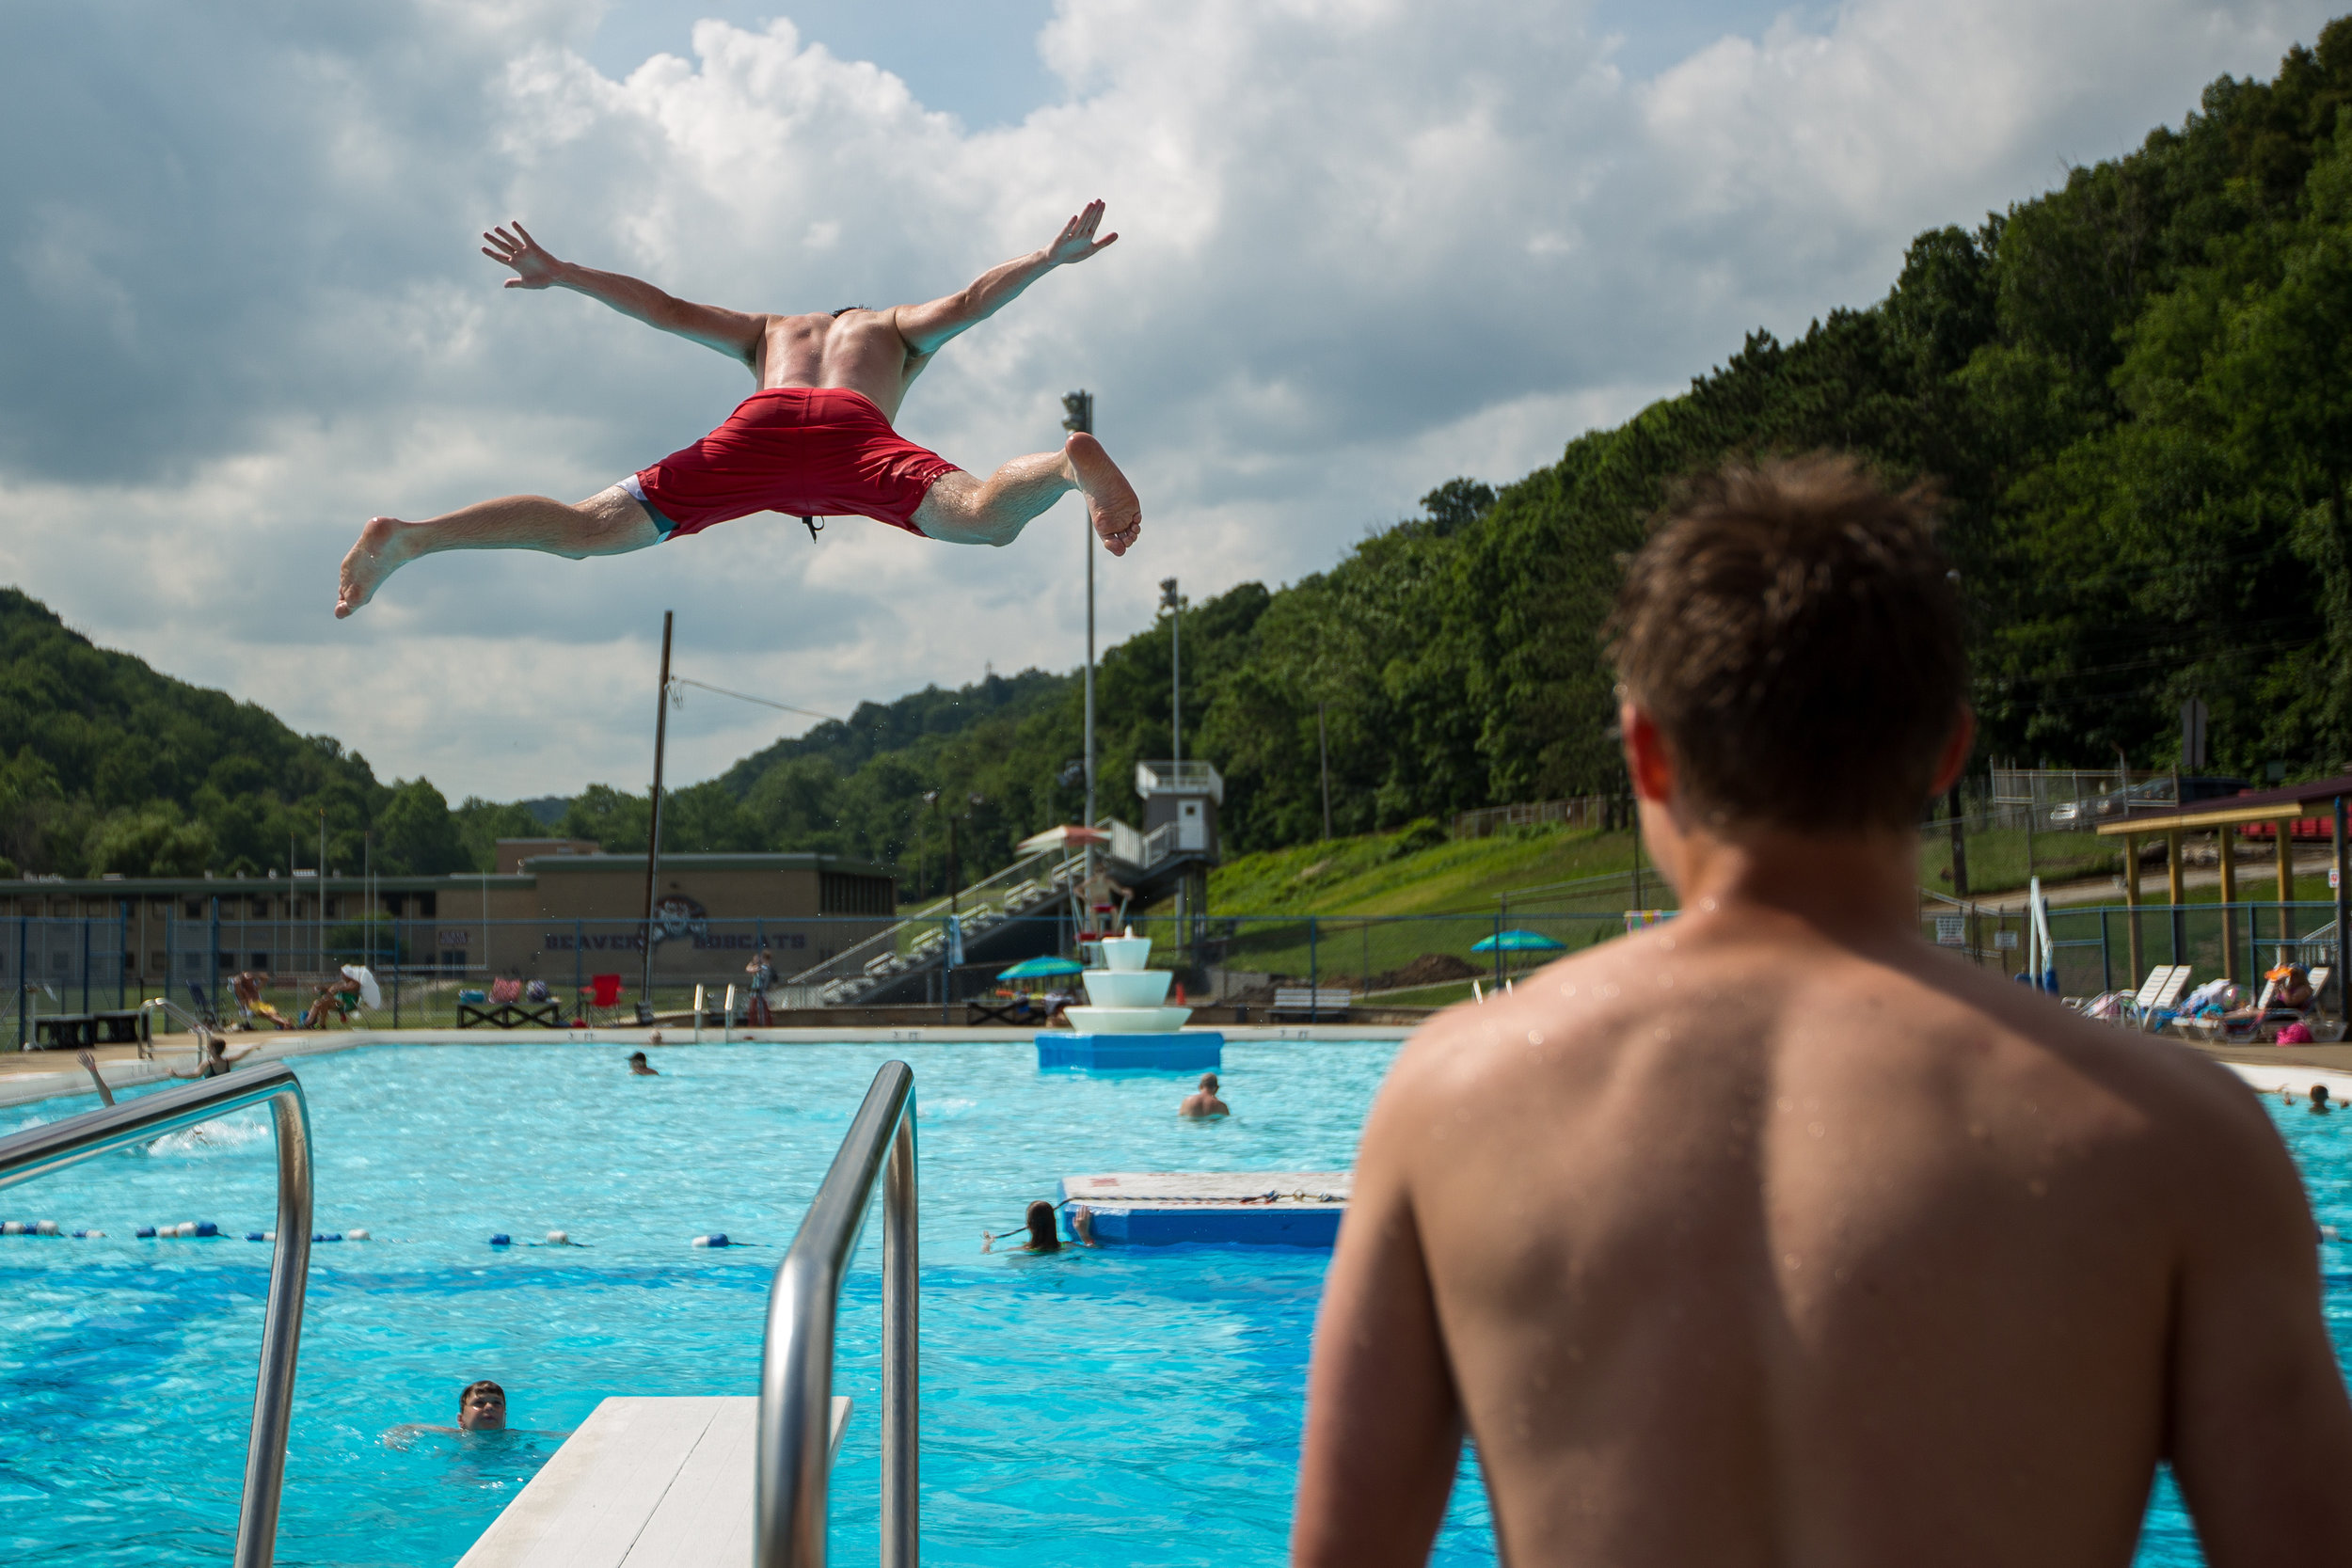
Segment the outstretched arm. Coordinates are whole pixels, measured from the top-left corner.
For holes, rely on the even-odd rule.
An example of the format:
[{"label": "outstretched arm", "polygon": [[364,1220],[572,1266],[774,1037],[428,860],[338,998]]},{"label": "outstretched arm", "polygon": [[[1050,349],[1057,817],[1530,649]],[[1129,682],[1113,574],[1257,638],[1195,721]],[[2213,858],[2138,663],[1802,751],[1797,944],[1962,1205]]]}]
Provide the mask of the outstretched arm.
[{"label": "outstretched arm", "polygon": [[1055,242],[1041,250],[999,264],[958,293],[920,305],[897,307],[893,321],[914,355],[928,356],[967,328],[995,313],[1040,277],[1057,266],[1083,261],[1109,245],[1119,237],[1115,232],[1097,241],[1094,236],[1105,205],[1098,198],[1068,221]]},{"label": "outstretched arm", "polygon": [[504,287],[528,289],[566,288],[600,301],[626,315],[714,349],[754,367],[769,317],[682,301],[638,278],[562,262],[536,243],[519,222],[484,233],[484,254],[516,272]]}]

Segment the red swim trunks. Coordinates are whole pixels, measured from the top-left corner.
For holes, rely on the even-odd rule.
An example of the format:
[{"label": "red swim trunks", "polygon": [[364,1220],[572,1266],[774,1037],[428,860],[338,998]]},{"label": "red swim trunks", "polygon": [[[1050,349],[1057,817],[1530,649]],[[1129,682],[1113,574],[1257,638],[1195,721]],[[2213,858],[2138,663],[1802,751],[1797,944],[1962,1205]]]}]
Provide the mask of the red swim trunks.
[{"label": "red swim trunks", "polygon": [[848,388],[777,388],[755,392],[712,434],[633,475],[624,487],[646,505],[665,539],[766,510],[796,516],[864,515],[921,534],[912,519],[934,481],[956,466],[897,435],[875,404]]}]

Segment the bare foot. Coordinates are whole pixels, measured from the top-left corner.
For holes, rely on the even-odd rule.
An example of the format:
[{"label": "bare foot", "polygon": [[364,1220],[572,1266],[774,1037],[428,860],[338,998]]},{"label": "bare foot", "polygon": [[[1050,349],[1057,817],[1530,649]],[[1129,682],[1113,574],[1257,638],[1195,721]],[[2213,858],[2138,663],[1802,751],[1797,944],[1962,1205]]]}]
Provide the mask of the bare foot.
[{"label": "bare foot", "polygon": [[342,562],[338,600],[334,611],[336,618],[346,618],[367,602],[402,561],[393,552],[392,542],[406,525],[395,518],[377,516],[365,523],[358,539]]},{"label": "bare foot", "polygon": [[1140,531],[1140,506],[1136,493],[1094,436],[1082,432],[1072,435],[1064,446],[1076,483],[1086,499],[1093,528],[1112,556],[1122,556],[1135,543]]}]

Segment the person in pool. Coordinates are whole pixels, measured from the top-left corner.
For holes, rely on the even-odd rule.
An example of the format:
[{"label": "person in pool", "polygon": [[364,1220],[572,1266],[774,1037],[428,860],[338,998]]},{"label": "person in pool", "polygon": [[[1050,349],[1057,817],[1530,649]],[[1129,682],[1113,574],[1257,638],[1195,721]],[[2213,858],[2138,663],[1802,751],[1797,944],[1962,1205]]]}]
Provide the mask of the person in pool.
[{"label": "person in pool", "polygon": [[1680,901],[1678,917],[1553,962],[1510,994],[1440,1014],[1399,1053],[1367,1120],[1314,1335],[1291,1551],[1296,1568],[1425,1563],[1468,1439],[1474,1442],[1502,1560],[1524,1564],[2127,1564],[2160,1466],[2169,1465],[2213,1564],[2352,1562],[2352,1413],[2325,1318],[2312,1210],[2274,1122],[2227,1068],[2092,1022],[1921,940],[1916,822],[1971,765],[1965,610],[1926,494],[1889,492],[1846,457],[1739,464],[1691,482],[1626,568],[1608,626],[1623,747],[1644,841]]},{"label": "person in pool", "polygon": [[2315,1084],[2311,1086],[2309,1110],[2312,1114],[2322,1115],[2331,1114],[2334,1107],[2330,1102],[2330,1092],[2325,1084]]},{"label": "person in pool", "polygon": [[1230,1117],[1232,1108],[1218,1097],[1219,1082],[1216,1073],[1206,1073],[1200,1078],[1197,1091],[1182,1101],[1177,1114],[1183,1118],[1199,1119]]},{"label": "person in pool", "polygon": [[[1056,1227],[1056,1205],[1036,1199],[1028,1205],[1025,1214],[1025,1240],[1017,1250],[1029,1253],[1057,1253],[1064,1249]],[[1073,1226],[1081,1244],[1093,1246],[1089,1221],[1090,1217],[1083,1208],[1073,1209]],[[984,1231],[983,1253],[991,1252],[994,1239],[1002,1239],[1001,1235]],[[1024,1232],[1009,1232],[1002,1235],[1020,1234]]]},{"label": "person in pool", "polygon": [[1123,555],[1138,538],[1142,512],[1136,492],[1094,435],[1080,429],[1058,451],[1013,459],[984,480],[898,436],[893,425],[910,386],[951,339],[989,318],[1055,269],[1089,261],[1119,237],[1096,237],[1104,204],[1097,199],[1071,218],[1048,246],[997,265],[962,289],[927,303],[786,314],[741,311],[682,301],[639,279],[559,261],[516,223],[484,233],[484,254],[513,272],[507,289],[566,289],[726,356],[753,373],[758,387],[715,432],[573,506],[544,496],[516,495],[475,503],[423,522],[372,517],[342,563],[335,616],[350,616],[405,562],[449,549],[525,548],[578,559],[633,551],[765,510],[806,517],[862,515],[933,541],[1009,546],[1030,521],[1073,489],[1084,497],[1093,531],[1112,555]]},{"label": "person in pool", "polygon": [[630,1053],[628,1059],[628,1069],[632,1075],[644,1076],[660,1076],[659,1070],[650,1066],[645,1053],[642,1050]]}]

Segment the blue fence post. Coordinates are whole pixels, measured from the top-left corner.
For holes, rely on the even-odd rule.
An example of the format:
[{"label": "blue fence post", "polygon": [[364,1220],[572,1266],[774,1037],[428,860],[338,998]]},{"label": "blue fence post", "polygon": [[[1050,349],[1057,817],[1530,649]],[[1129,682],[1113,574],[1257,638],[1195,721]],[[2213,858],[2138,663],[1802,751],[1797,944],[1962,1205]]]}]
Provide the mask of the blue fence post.
[{"label": "blue fence post", "polygon": [[89,973],[90,956],[90,922],[86,915],[82,922],[81,964],[82,990],[82,1013],[88,1014],[91,1010]]},{"label": "blue fence post", "polygon": [[210,899],[210,921],[207,966],[211,975],[210,996],[215,1015],[220,1017],[225,1026],[226,1017],[218,1006],[221,973],[220,964],[220,899],[216,894]]},{"label": "blue fence post", "polygon": [[28,950],[28,917],[21,913],[17,920],[19,936],[16,973],[18,999],[17,1019],[18,1051],[25,1050],[29,1036],[27,1011],[30,983],[27,967]]},{"label": "blue fence post", "polygon": [[392,1006],[395,1031],[401,1027],[400,957],[402,938],[400,918],[395,914],[388,924],[389,945],[387,957],[392,983]]},{"label": "blue fence post", "polygon": [[118,961],[117,966],[118,996],[117,1010],[123,1010],[127,1005],[125,983],[131,961],[128,947],[128,900],[118,900],[119,934],[117,947]]},{"label": "blue fence post", "polygon": [[2103,906],[2099,912],[2102,976],[2101,990],[2103,993],[2112,990],[2111,958],[2109,930],[2109,911]]},{"label": "blue fence post", "polygon": [[584,923],[576,918],[574,949],[575,960],[575,983],[574,1012],[576,1022],[586,1022],[586,1004],[580,995],[585,984],[583,972]]}]

